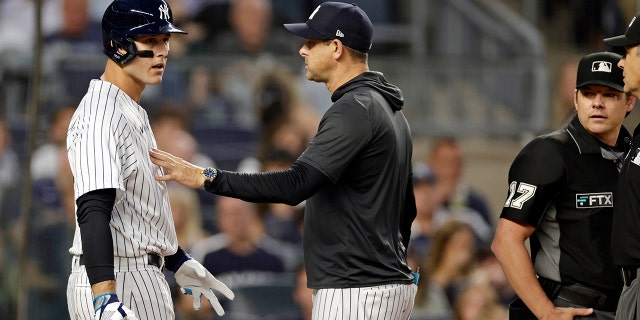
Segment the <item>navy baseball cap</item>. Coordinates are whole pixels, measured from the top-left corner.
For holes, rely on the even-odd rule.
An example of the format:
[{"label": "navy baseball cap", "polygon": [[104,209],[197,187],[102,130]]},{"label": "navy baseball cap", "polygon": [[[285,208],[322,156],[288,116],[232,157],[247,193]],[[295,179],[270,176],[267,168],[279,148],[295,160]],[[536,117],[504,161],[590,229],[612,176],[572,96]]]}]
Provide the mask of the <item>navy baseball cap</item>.
[{"label": "navy baseball cap", "polygon": [[587,85],[594,84],[606,86],[621,92],[624,92],[623,70],[617,65],[622,56],[615,53],[609,52],[600,52],[587,55],[582,58],[579,63],[578,68],[576,86],[577,89]]},{"label": "navy baseball cap", "polygon": [[613,47],[618,47],[635,46],[640,44],[640,13],[639,11],[631,21],[625,33],[625,34],[617,36],[604,39],[605,43]]},{"label": "navy baseball cap", "polygon": [[298,23],[284,24],[285,28],[296,35],[308,39],[326,40],[333,39],[339,39],[343,44],[352,49],[366,53],[370,50],[372,44],[373,26],[369,18],[363,10],[355,4],[351,4],[338,2],[324,2],[314,10],[305,23]]}]

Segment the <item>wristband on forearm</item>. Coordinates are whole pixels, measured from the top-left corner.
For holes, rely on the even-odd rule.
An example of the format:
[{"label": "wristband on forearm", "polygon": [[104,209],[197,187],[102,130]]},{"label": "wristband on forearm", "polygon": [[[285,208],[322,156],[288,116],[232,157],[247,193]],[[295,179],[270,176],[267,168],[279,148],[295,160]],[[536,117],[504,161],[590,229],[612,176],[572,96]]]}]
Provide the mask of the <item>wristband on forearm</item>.
[{"label": "wristband on forearm", "polygon": [[175,273],[182,265],[183,263],[192,258],[189,254],[184,251],[181,247],[178,247],[178,248],[177,252],[173,255],[165,257],[165,267]]}]

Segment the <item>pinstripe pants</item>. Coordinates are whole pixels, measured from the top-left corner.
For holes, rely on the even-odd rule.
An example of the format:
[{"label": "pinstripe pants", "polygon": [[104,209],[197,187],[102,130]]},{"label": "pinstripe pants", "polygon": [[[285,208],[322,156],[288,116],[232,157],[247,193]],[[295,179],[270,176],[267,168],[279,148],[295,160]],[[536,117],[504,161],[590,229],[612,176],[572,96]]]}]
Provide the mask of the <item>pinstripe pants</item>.
[{"label": "pinstripe pants", "polygon": [[377,319],[384,320],[404,320],[409,319],[413,308],[414,300],[417,288],[416,284],[389,284],[380,286],[357,288],[340,288],[318,289],[314,290],[312,298],[313,303],[312,320],[373,320]]},{"label": "pinstripe pants", "polygon": [[[175,319],[172,300],[169,288],[161,269],[146,264],[146,256],[134,258],[127,258],[115,257],[114,262],[115,266],[116,292],[121,302],[133,311],[139,320],[171,320]],[[72,270],[68,281],[67,294],[68,307],[71,320],[93,320],[94,315],[93,302],[93,296],[84,265],[79,265],[79,257],[74,256],[72,260]]]}]

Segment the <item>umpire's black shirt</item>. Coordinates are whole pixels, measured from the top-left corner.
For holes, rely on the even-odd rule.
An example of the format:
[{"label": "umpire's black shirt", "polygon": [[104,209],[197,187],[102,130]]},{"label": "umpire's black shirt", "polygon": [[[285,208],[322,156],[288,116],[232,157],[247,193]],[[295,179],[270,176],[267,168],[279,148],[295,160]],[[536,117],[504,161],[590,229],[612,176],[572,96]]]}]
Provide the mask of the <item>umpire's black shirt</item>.
[{"label": "umpire's black shirt", "polygon": [[614,213],[612,244],[612,251],[615,264],[620,267],[627,267],[636,268],[640,267],[640,133],[640,124],[635,130],[631,145],[631,149],[625,159],[620,174]]},{"label": "umpire's black shirt", "polygon": [[566,284],[579,283],[598,290],[610,296],[619,296],[622,286],[621,277],[613,262],[611,251],[612,217],[614,204],[614,195],[617,185],[618,171],[616,163],[621,162],[626,138],[630,135],[623,126],[616,146],[622,146],[619,154],[613,155],[610,148],[601,143],[584,129],[576,116],[565,129],[538,137],[525,146],[515,159],[509,171],[509,194],[500,217],[534,226],[536,230],[531,237],[531,251],[536,273],[540,276]]}]

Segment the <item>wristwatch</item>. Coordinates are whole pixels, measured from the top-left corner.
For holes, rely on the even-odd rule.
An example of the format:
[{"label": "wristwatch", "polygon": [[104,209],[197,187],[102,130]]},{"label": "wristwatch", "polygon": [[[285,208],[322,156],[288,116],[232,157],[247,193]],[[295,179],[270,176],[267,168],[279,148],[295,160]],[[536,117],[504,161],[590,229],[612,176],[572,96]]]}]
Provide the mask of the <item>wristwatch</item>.
[{"label": "wristwatch", "polygon": [[203,170],[203,174],[205,178],[204,185],[205,189],[207,189],[208,185],[214,181],[217,176],[218,172],[217,169],[209,167],[208,167]]}]

